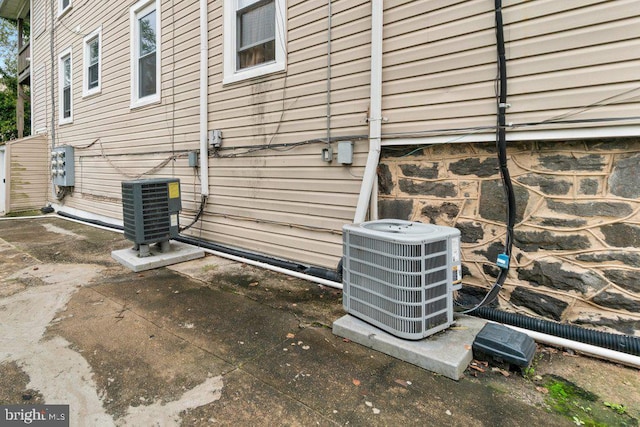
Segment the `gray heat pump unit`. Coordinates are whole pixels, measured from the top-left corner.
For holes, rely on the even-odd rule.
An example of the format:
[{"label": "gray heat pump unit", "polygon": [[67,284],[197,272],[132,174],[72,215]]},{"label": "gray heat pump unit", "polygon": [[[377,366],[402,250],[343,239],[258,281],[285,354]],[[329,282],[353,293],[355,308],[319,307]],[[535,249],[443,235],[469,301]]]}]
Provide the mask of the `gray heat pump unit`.
[{"label": "gray heat pump unit", "polygon": [[454,228],[399,220],[381,220],[343,226],[343,306],[348,313],[400,338],[418,340],[445,329],[453,323],[453,291],[458,289],[462,279],[460,251],[460,231]]},{"label": "gray heat pump unit", "polygon": [[169,240],[178,236],[179,232],[179,213],[181,209],[180,182],[178,178],[158,178],[154,179],[145,179],[122,182],[123,219],[124,225],[124,236],[135,243],[134,249],[139,251],[139,256],[149,256],[149,245],[153,243],[159,243],[163,253],[169,250]]}]

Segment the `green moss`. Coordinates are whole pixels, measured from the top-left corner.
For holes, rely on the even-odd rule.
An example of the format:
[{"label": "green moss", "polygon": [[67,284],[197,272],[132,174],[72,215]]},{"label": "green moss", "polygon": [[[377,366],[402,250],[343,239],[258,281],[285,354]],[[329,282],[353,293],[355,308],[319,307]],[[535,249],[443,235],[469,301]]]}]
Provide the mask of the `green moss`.
[{"label": "green moss", "polygon": [[561,377],[550,375],[544,378],[544,386],[548,391],[547,405],[555,412],[564,415],[577,425],[583,425],[589,427],[622,426],[638,426],[638,421],[627,414],[623,405],[600,401],[598,396]]},{"label": "green moss", "polygon": [[41,215],[41,212],[38,210],[26,210],[28,211],[12,212],[11,212],[5,215],[7,217],[25,217]]}]

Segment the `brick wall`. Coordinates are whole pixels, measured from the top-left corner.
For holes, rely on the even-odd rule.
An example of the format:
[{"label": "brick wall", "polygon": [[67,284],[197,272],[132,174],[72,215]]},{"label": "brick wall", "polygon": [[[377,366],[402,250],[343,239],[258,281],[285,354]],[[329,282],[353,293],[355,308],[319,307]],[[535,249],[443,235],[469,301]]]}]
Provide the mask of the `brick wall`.
[{"label": "brick wall", "polygon": [[[508,148],[509,166],[514,186],[517,204],[514,249],[509,276],[499,298],[499,306],[505,310],[640,336],[640,140],[619,139],[594,141],[510,143]],[[464,288],[459,298],[469,304],[482,297],[497,275],[496,256],[502,252],[505,235],[505,196],[498,170],[495,143],[438,145],[423,147],[384,147],[378,171],[380,218],[398,218],[457,227],[462,233]]]}]

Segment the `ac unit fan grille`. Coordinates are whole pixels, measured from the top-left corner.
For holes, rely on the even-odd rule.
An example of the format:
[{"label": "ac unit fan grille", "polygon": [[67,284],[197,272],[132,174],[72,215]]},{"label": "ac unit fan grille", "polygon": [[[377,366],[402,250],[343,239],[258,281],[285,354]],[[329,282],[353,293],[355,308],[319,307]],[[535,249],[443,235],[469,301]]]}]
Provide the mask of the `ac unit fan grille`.
[{"label": "ac unit fan grille", "polygon": [[177,227],[172,223],[171,218],[179,209],[179,198],[171,200],[168,187],[173,182],[179,182],[175,179],[153,179],[122,182],[123,218],[124,232],[126,237],[138,244],[145,244],[169,240]]},{"label": "ac unit fan grille", "polygon": [[446,227],[438,227],[436,235],[429,235],[430,239],[412,236],[403,240],[404,236],[393,233],[381,236],[357,226],[345,226],[343,235],[345,260],[343,276],[344,286],[343,301],[346,311],[385,330],[403,338],[420,339],[449,326],[453,320],[451,287],[452,269],[448,237],[454,233],[460,235],[457,230]]}]

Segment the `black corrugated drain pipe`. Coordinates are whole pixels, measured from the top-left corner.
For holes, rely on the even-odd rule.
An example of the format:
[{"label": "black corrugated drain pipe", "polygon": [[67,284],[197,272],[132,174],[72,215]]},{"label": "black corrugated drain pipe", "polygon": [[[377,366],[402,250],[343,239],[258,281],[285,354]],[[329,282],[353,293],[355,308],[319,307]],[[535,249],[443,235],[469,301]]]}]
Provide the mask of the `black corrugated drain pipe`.
[{"label": "black corrugated drain pipe", "polygon": [[514,313],[509,313],[487,307],[479,307],[468,314],[507,325],[509,325],[574,341],[624,353],[636,356],[640,356],[640,338],[634,336],[609,333],[591,329],[583,328],[575,325],[563,324],[551,321],[534,318]]}]

